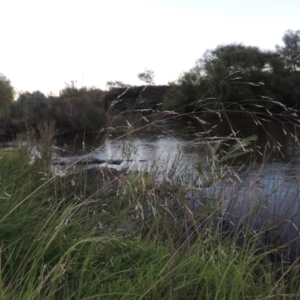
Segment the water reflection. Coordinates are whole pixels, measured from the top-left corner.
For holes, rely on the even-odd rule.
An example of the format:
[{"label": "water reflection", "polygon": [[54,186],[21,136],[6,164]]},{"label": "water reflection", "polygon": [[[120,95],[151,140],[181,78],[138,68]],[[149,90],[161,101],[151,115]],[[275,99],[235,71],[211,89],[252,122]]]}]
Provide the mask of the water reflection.
[{"label": "water reflection", "polygon": [[[59,158],[72,158],[91,153],[91,157],[103,160],[107,160],[114,159],[123,160],[123,166],[140,169],[147,168],[151,168],[154,162],[158,164],[160,169],[165,171],[171,168],[174,164],[180,160],[182,165],[186,168],[189,163],[193,164],[202,156],[204,138],[215,137],[225,137],[234,132],[240,136],[245,138],[255,134],[259,138],[253,145],[259,152],[254,152],[250,155],[244,155],[238,158],[239,164],[246,163],[287,163],[300,164],[300,150],[299,143],[294,139],[297,139],[297,133],[292,125],[287,125],[280,122],[265,122],[259,125],[250,118],[235,118],[231,120],[210,120],[208,125],[203,125],[193,119],[188,121],[184,120],[161,120],[157,126],[160,130],[158,134],[144,132],[129,136],[125,138],[120,138],[116,135],[112,136],[92,136],[78,135],[74,137],[60,137],[56,139],[56,147],[54,153],[54,157]],[[4,141],[2,136],[1,144],[2,148],[12,146],[6,141]],[[210,132],[199,137],[198,133],[209,129],[212,128]],[[293,132],[294,137],[287,132]]]},{"label": "water reflection", "polygon": [[[91,157],[108,161],[114,159],[123,161],[120,165],[103,164],[111,167],[144,170],[156,172],[158,180],[163,179],[166,173],[171,173],[179,178],[183,184],[196,184],[210,200],[224,199],[223,209],[225,214],[230,217],[233,222],[252,224],[254,228],[268,222],[279,228],[278,235],[282,242],[293,240],[299,237],[300,218],[300,150],[298,142],[289,134],[284,134],[289,130],[293,130],[292,126],[284,128],[282,124],[277,122],[265,123],[263,127],[255,125],[254,121],[247,119],[233,119],[230,127],[226,122],[214,122],[216,126],[209,136],[228,136],[232,129],[244,137],[255,134],[258,138],[254,146],[263,154],[255,153],[239,157],[237,163],[246,165],[237,172],[238,177],[230,174],[216,186],[212,185],[205,186],[201,185],[204,180],[197,171],[195,167],[198,162],[206,158],[205,144],[201,138],[196,139],[193,134],[204,130],[194,121],[190,124],[182,123],[166,124],[168,131],[164,134],[139,134],[126,139],[118,139],[118,137],[106,137],[102,140],[91,137],[85,138],[86,152],[93,151]],[[72,141],[63,141],[72,146]],[[82,151],[80,143],[77,152]],[[174,134],[170,134],[171,129]],[[201,199],[196,203],[201,203]],[[293,245],[297,248],[298,244]]]},{"label": "water reflection", "polygon": [[[188,123],[184,121],[161,122],[160,126],[164,129],[156,134],[149,134],[145,132],[123,138],[116,136],[81,136],[57,138],[54,154],[55,158],[68,164],[84,156],[94,161],[103,161],[100,165],[104,165],[114,168],[155,172],[159,181],[167,174],[178,177],[185,184],[195,184],[202,188],[204,193],[213,201],[220,198],[224,199],[224,212],[229,215],[235,221],[241,222],[246,221],[255,224],[262,224],[269,220],[275,220],[276,225],[283,224],[289,232],[289,239],[299,236],[300,220],[300,148],[293,126],[283,124],[279,122],[266,122],[261,126],[257,126],[251,118],[232,119],[230,124],[225,121],[211,121],[210,126],[216,126],[202,138],[194,134],[205,131],[194,119]],[[195,167],[199,161],[206,161],[206,150],[204,138],[228,136],[233,131],[244,137],[256,135],[259,139],[252,145],[260,151],[242,156],[236,161],[237,165],[246,165],[237,172],[237,177],[229,173],[227,178],[221,181],[218,186],[211,185],[201,186],[203,180]],[[282,240],[286,239],[288,235],[281,230]],[[121,162],[118,164],[112,164],[112,160]],[[287,133],[289,131],[293,133],[294,137]],[[91,163],[88,167],[94,167]],[[4,145],[9,146],[6,142]]]},{"label": "water reflection", "polygon": [[143,170],[150,172],[155,168],[157,172],[168,172],[175,167],[181,169],[187,168],[188,163],[193,163],[197,160],[198,156],[197,152],[189,150],[189,146],[193,143],[182,139],[160,135],[155,137],[146,136],[136,137],[133,139],[124,139],[120,140],[111,138],[105,138],[99,147],[93,150],[91,156],[96,159],[107,161],[109,161],[113,159],[122,161],[122,163],[116,167],[121,168],[136,169],[140,171]]}]

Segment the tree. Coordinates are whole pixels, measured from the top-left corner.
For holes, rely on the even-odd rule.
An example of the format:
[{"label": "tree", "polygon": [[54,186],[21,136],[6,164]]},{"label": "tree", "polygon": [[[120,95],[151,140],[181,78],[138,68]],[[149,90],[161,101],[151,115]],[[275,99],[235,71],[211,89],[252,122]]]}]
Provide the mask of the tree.
[{"label": "tree", "polygon": [[9,80],[2,74],[0,74],[0,119],[9,114],[12,102],[13,102],[14,94],[14,90]]},{"label": "tree", "polygon": [[145,82],[147,84],[154,84],[154,73],[153,71],[149,69],[145,69],[145,71],[141,73],[140,73],[137,75],[140,80]]},{"label": "tree", "polygon": [[208,96],[215,98],[214,103],[237,103],[249,99],[253,104],[258,95],[266,95],[267,91],[266,83],[271,74],[270,61],[273,53],[261,51],[259,48],[251,46],[246,46],[239,44],[229,44],[231,45],[219,46],[213,50],[208,51],[198,63],[200,70],[202,68],[208,89]]},{"label": "tree", "polygon": [[31,125],[41,123],[47,120],[48,114],[49,102],[45,95],[39,91],[31,92],[25,92],[20,94],[17,100],[14,104],[15,115],[20,119]]},{"label": "tree", "polygon": [[[243,109],[241,105],[246,106],[250,110],[250,104],[254,108],[253,104],[261,104],[260,101],[261,96],[273,97],[276,101],[281,102],[283,97],[286,95],[287,86],[278,94],[274,92],[277,87],[274,79],[279,80],[283,78],[287,78],[286,73],[282,59],[276,53],[261,51],[258,47],[246,46],[239,44],[231,44],[227,45],[221,45],[212,50],[207,50],[202,57],[190,71],[186,72],[177,80],[177,84],[171,89],[172,94],[166,95],[164,109],[174,109],[187,112],[190,111],[201,110],[204,106],[211,109],[222,109],[225,103],[232,109]],[[270,100],[267,104],[269,110],[273,105]]]},{"label": "tree", "polygon": [[77,88],[72,81],[71,84],[66,86],[65,88],[61,90],[58,97],[51,100],[52,114],[57,125],[61,130],[91,130],[103,127],[106,121],[103,106],[103,98],[106,93],[99,89],[85,87]]},{"label": "tree", "polygon": [[297,71],[297,70],[300,66],[300,30],[295,31],[288,29],[285,33],[282,39],[284,43],[284,44],[283,48],[277,45],[276,48],[279,54],[283,57],[285,61],[287,66],[293,69],[293,71]]}]

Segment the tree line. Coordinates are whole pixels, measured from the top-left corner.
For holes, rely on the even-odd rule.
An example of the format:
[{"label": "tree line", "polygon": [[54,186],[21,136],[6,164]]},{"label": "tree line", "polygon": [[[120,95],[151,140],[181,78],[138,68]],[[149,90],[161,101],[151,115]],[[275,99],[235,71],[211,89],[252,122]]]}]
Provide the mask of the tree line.
[{"label": "tree line", "polygon": [[288,106],[295,107],[299,106],[300,96],[300,30],[295,31],[289,30],[283,36],[284,47],[276,46],[276,51],[263,51],[256,47],[238,44],[220,45],[215,49],[206,51],[202,57],[196,62],[195,66],[188,71],[182,74],[176,82],[171,83],[172,88],[169,94],[165,96],[164,107],[166,109],[177,110],[186,112],[201,109],[204,104],[207,108],[214,109],[225,103],[230,103],[232,109],[238,109],[241,103],[250,103],[260,105],[262,99],[267,97],[274,100],[264,102],[268,109],[276,109],[276,102],[283,103]]},{"label": "tree line", "polygon": [[16,100],[11,102],[9,107],[8,114],[0,120],[2,129],[8,134],[13,134],[18,132],[22,132],[29,127],[38,128],[39,124],[55,121],[56,127],[61,134],[75,132],[83,130],[92,131],[106,126],[106,114],[104,110],[103,98],[106,92],[96,88],[89,88],[85,87],[77,88],[73,82],[61,90],[58,96],[51,95],[46,96],[39,91],[21,93]]},{"label": "tree line", "polygon": [[[62,89],[58,96],[46,96],[39,91],[21,93],[14,102],[14,89],[9,80],[4,75],[0,75],[0,134],[20,132],[29,126],[35,127],[42,122],[55,121],[57,128],[61,133],[65,132],[85,130],[90,131],[105,127],[107,119],[107,111],[111,112],[113,107],[118,111],[128,111],[132,113],[135,108],[173,110],[179,112],[200,112],[204,109],[217,109],[226,103],[230,103],[232,110],[239,109],[243,106],[250,109],[259,108],[262,104],[262,99],[272,99],[272,101],[264,101],[263,106],[269,110],[277,110],[276,103],[281,103],[294,108],[299,108],[300,98],[300,30],[287,30],[283,37],[284,46],[276,46],[275,51],[263,51],[257,47],[238,44],[220,45],[214,49],[206,51],[202,57],[196,61],[195,66],[188,71],[183,73],[175,82],[170,82],[168,87],[154,86],[154,72],[147,69],[138,75],[138,78],[145,82],[147,86],[139,87],[133,87],[118,81],[107,81],[108,90],[104,91],[98,88],[76,87],[74,82]],[[251,107],[246,105],[251,102]]]}]

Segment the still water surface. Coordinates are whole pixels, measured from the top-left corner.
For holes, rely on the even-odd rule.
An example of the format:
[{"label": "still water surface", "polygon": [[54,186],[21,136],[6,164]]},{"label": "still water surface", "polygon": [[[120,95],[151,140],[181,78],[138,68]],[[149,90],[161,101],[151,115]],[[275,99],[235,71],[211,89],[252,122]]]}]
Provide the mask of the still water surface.
[{"label": "still water surface", "polygon": [[[258,163],[264,162],[271,163],[271,162],[300,164],[300,148],[298,142],[287,132],[289,131],[297,137],[297,133],[292,125],[285,127],[279,122],[272,122],[266,123],[262,126],[258,126],[249,118],[231,119],[231,128],[225,120],[222,122],[214,120],[206,128],[214,127],[210,133],[201,138],[197,137],[197,133],[205,131],[198,122],[194,121],[172,120],[174,121],[163,121],[159,124],[159,133],[149,133],[145,132],[122,136],[113,135],[104,137],[95,135],[57,138],[55,155],[58,157],[67,157],[87,154],[93,151],[92,157],[105,160],[118,159],[131,164],[138,168],[143,168],[150,165],[154,161],[158,163],[162,168],[171,164],[180,157],[183,164],[197,160],[205,142],[204,139],[210,137],[226,137],[234,130],[238,136],[246,138],[253,135],[257,136],[258,140],[252,145],[265,155],[252,154],[249,159],[249,155],[244,155],[239,158],[240,163],[248,163],[255,160]],[[278,144],[281,145],[279,152]]]},{"label": "still water surface", "polygon": [[[255,225],[271,222],[280,227],[278,233],[280,240],[284,242],[292,239],[299,238],[300,220],[300,148],[297,139],[298,135],[293,126],[284,126],[279,122],[266,123],[262,126],[257,126],[250,118],[232,119],[230,127],[227,122],[212,121],[210,126],[215,126],[209,135],[205,135],[202,139],[194,135],[205,130],[195,121],[186,121],[182,120],[164,121],[159,124],[159,133],[154,134],[145,132],[122,138],[115,136],[98,137],[94,136],[81,136],[69,138],[57,139],[56,155],[60,160],[73,161],[92,151],[90,158],[104,160],[103,165],[111,167],[155,171],[159,179],[163,178],[164,174],[176,170],[175,174],[188,183],[201,185],[201,178],[194,167],[206,156],[204,138],[209,136],[227,137],[233,130],[245,138],[255,134],[258,139],[253,145],[264,155],[254,153],[241,156],[234,162],[238,167],[245,165],[234,174],[228,174],[229,180],[222,180],[217,187],[213,185],[202,187],[207,196],[216,199],[221,195],[225,202],[224,207],[226,213],[230,214],[232,220],[247,220]],[[121,160],[119,165],[110,164],[111,160]],[[296,241],[295,248],[299,246]],[[289,134],[289,130],[294,136]]]},{"label": "still water surface", "polygon": [[[255,211],[255,224],[263,223],[267,220],[272,220],[284,226],[286,232],[280,231],[281,239],[290,239],[299,236],[300,220],[300,148],[297,139],[297,133],[292,125],[286,126],[279,122],[267,122],[262,126],[258,126],[249,118],[231,119],[231,126],[225,121],[216,120],[210,121],[210,127],[214,127],[210,133],[199,138],[198,132],[204,132],[204,128],[195,120],[181,120],[163,121],[157,123],[158,129],[156,133],[146,131],[125,136],[91,136],[61,137],[57,138],[53,154],[54,159],[62,164],[68,165],[84,156],[91,161],[102,161],[102,165],[120,169],[124,168],[151,171],[155,171],[158,178],[162,178],[168,173],[172,172],[186,182],[201,185],[201,177],[197,172],[195,167],[199,161],[206,157],[205,150],[205,137],[226,137],[234,130],[238,135],[246,138],[252,135],[256,135],[258,139],[253,145],[264,155],[254,153],[241,156],[234,163],[239,167],[245,165],[234,174],[228,174],[229,181],[224,179],[218,186],[209,185],[202,188],[209,197],[217,199],[221,194],[225,203],[224,207],[232,217],[240,220],[248,216],[251,211]],[[89,168],[99,164],[90,164]],[[289,134],[289,130],[294,136]]]}]

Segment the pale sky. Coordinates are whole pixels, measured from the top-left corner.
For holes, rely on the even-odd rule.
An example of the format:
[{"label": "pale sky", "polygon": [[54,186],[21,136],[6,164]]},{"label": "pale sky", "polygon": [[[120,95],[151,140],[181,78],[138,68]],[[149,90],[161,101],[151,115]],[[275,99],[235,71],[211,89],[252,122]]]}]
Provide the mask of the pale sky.
[{"label": "pale sky", "polygon": [[31,91],[39,90],[47,95],[51,92],[56,94],[73,80],[78,87],[85,86],[105,89],[107,81],[117,80],[134,85],[143,83],[137,79],[137,74],[148,68],[155,72],[155,84],[166,84],[177,79],[182,72],[187,71],[194,66],[196,60],[202,56],[206,49],[212,49],[221,44],[240,43],[245,45],[256,46],[264,50],[274,50],[276,44],[282,45],[282,37],[287,29],[300,30],[300,0],[0,0],[0,27],[1,31],[0,58],[0,72],[8,78],[17,91]]}]

